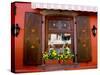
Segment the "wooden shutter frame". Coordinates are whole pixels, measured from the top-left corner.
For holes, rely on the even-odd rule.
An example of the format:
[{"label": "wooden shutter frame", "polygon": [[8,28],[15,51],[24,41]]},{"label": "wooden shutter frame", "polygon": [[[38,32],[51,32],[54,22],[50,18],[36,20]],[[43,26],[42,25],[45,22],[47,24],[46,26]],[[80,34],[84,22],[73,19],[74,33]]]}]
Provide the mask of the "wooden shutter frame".
[{"label": "wooden shutter frame", "polygon": [[[78,28],[77,24],[78,26],[77,18],[79,17],[86,16],[84,15],[80,15],[82,16],[77,16],[76,19],[76,36],[77,40],[76,38],[77,42],[76,41],[77,45],[77,62],[80,62],[78,63],[83,62],[90,62],[92,60],[91,51],[92,53],[91,48],[91,37],[90,34],[91,34],[90,30],[91,32],[90,27],[89,20],[89,16],[86,15],[87,18],[88,16],[88,27],[89,31],[88,30],[85,31],[88,31],[88,32],[89,33],[85,32],[90,35],[88,35],[89,37],[90,49],[90,54],[89,52],[90,55],[87,61],[80,59],[82,60],[79,60],[78,47],[78,31],[77,33],[78,29]],[[82,35],[82,34],[81,33],[81,35]]]}]

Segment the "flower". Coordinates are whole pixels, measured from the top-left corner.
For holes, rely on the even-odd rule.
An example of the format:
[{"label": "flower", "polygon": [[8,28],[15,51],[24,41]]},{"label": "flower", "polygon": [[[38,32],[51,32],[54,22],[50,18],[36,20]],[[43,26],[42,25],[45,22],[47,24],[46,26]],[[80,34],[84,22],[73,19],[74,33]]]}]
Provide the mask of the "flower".
[{"label": "flower", "polygon": [[43,58],[44,60],[48,60],[49,55],[47,54],[49,53],[45,52],[43,54]]},{"label": "flower", "polygon": [[74,55],[71,51],[71,49],[66,47],[66,48],[63,49],[63,52],[58,54],[56,50],[54,49],[53,49],[48,52],[44,52],[43,55],[43,59],[46,60],[51,59],[64,60],[65,61],[67,59],[71,59],[75,56]]},{"label": "flower", "polygon": [[50,50],[49,55],[50,60],[51,59],[55,59],[57,56],[57,52],[54,48],[53,50]]},{"label": "flower", "polygon": [[64,54],[63,52],[64,56],[64,59],[71,59],[75,56],[74,55],[71,51],[70,48],[64,48]]}]

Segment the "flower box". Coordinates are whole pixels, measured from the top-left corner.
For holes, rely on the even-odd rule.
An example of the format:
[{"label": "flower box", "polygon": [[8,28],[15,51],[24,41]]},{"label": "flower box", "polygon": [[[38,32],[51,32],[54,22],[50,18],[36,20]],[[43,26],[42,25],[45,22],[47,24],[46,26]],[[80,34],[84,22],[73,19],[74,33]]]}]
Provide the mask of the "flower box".
[{"label": "flower box", "polygon": [[73,60],[71,59],[66,59],[68,60],[64,60],[63,63],[64,64],[73,64]]},{"label": "flower box", "polygon": [[46,60],[45,63],[46,64],[58,64],[58,60],[54,59],[48,59],[50,60]]}]

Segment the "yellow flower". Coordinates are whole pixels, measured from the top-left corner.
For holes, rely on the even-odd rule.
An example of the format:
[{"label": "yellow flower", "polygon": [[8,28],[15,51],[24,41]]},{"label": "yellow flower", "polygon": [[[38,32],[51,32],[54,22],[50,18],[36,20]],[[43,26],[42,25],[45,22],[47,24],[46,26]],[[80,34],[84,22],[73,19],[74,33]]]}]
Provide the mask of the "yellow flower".
[{"label": "yellow flower", "polygon": [[52,53],[55,57],[57,55],[56,52],[52,52]]}]

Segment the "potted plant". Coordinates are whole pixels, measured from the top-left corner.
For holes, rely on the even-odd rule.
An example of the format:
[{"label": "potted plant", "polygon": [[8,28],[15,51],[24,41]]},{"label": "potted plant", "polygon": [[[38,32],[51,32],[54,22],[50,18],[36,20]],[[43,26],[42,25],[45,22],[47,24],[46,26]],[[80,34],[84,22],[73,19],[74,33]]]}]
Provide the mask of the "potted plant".
[{"label": "potted plant", "polygon": [[55,49],[51,49],[53,50],[50,50],[50,52],[44,52],[43,54],[44,64],[56,64],[58,60],[57,59],[58,55]]},{"label": "potted plant", "polygon": [[62,53],[61,52],[58,56],[58,58],[57,58],[59,63],[62,64],[63,64],[64,57]]},{"label": "potted plant", "polygon": [[57,64],[58,59],[57,61],[57,59],[58,55],[56,50],[55,49],[51,49],[53,50],[50,50],[49,55],[49,57],[51,64]]},{"label": "potted plant", "polygon": [[66,46],[63,50],[63,52],[58,54],[56,50],[54,49],[52,49],[48,52],[44,52],[43,54],[44,64],[57,64],[59,62],[61,64],[72,64],[73,62],[73,60],[74,54],[72,53],[70,48]]},{"label": "potted plant", "polygon": [[74,55],[71,51],[70,48],[64,48],[63,56],[63,60],[64,64],[72,64],[73,63],[73,59]]},{"label": "potted plant", "polygon": [[46,62],[47,60],[48,62],[49,58],[48,52],[44,52],[43,55],[43,61],[44,65]]}]

